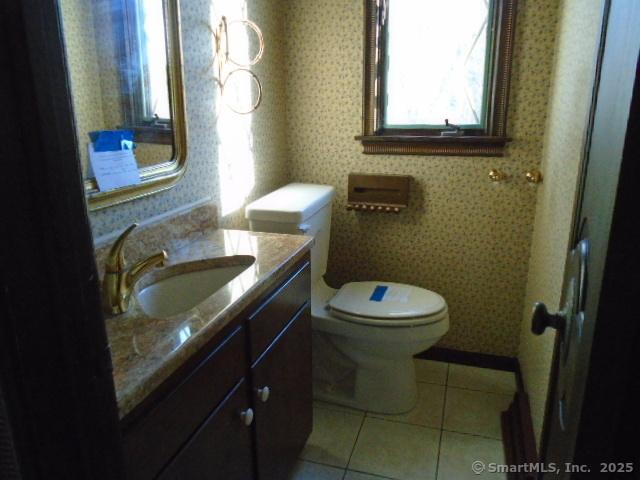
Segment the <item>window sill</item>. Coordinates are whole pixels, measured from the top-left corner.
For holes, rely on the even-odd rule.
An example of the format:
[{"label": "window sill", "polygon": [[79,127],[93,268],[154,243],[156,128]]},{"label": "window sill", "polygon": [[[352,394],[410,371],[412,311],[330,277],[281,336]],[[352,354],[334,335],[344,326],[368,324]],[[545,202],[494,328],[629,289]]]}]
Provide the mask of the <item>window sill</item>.
[{"label": "window sill", "polygon": [[125,125],[118,128],[121,128],[131,130],[134,132],[134,141],[138,143],[146,143],[168,145],[173,145],[173,132],[171,128],[167,128],[156,126],[129,126]]},{"label": "window sill", "polygon": [[466,136],[454,137],[399,135],[362,135],[354,137],[363,144],[363,153],[368,154],[424,155],[461,156],[504,157],[504,146],[512,139],[508,137],[488,136]]}]

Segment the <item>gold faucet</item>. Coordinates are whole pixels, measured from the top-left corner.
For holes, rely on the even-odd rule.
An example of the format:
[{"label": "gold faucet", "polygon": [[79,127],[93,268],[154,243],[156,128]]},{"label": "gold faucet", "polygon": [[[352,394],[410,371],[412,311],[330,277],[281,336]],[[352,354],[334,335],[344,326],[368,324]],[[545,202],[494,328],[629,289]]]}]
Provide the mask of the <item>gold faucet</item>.
[{"label": "gold faucet", "polygon": [[114,243],[107,257],[103,282],[103,305],[106,312],[110,314],[120,314],[125,313],[128,309],[131,296],[135,285],[139,279],[151,269],[157,266],[163,266],[168,257],[165,250],[135,264],[128,270],[125,269],[126,264],[123,251],[125,240],[138,224],[134,223],[123,232]]}]

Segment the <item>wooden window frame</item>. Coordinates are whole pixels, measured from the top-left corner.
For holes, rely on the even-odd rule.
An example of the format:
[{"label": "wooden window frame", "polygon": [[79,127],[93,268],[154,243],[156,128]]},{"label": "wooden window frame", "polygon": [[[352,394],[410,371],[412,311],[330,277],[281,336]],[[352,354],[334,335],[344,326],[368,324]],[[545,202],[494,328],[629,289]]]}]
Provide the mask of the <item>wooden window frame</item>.
[{"label": "wooden window frame", "polygon": [[440,136],[441,129],[383,129],[384,73],[385,65],[386,25],[383,20],[383,11],[388,0],[363,0],[365,4],[363,94],[363,109],[362,122],[363,134],[355,137],[363,146],[363,154],[436,155],[457,156],[478,156],[495,157],[504,155],[504,147],[510,139],[506,133],[509,89],[510,83],[517,0],[494,0],[493,12],[492,57],[488,94],[489,98],[486,127],[482,129],[467,130],[462,136]]},{"label": "wooden window frame", "polygon": [[[139,22],[137,11],[138,0],[121,0],[115,14],[114,24],[116,28],[115,40],[117,45],[120,65],[120,78],[124,124],[117,127],[134,131],[135,142],[169,145],[173,145],[173,125],[172,118],[152,119],[145,114],[146,106],[142,100],[148,79],[146,78],[133,81],[126,72],[133,70],[139,70],[139,65],[144,62],[142,54],[138,49]],[[165,38],[170,31],[167,19],[167,5],[165,0],[162,0],[165,22]],[[170,53],[167,48],[167,63],[170,62]],[[168,46],[170,40],[166,38],[165,41]],[[169,73],[167,72],[169,82]]]}]

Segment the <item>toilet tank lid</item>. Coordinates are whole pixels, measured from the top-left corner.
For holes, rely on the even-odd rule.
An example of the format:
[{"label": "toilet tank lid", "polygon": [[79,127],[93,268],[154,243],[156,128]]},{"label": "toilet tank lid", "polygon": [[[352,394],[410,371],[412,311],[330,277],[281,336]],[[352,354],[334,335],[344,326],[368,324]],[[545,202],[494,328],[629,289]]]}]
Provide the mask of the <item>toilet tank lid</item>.
[{"label": "toilet tank lid", "polygon": [[291,183],[262,197],[248,205],[245,210],[245,217],[250,220],[257,220],[288,223],[299,223],[303,222],[325,206],[330,203],[335,194],[334,186],[298,183]]}]

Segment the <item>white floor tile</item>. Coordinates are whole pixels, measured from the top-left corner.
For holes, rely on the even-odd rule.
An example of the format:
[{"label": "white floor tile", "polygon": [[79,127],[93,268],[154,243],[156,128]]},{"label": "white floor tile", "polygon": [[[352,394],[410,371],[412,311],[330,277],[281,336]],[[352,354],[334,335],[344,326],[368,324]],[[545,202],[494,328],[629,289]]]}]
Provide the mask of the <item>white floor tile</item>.
[{"label": "white floor tile", "polygon": [[293,473],[289,478],[289,480],[342,480],[344,473],[343,469],[318,464],[304,461],[300,461],[296,466]]},{"label": "white floor tile", "polygon": [[431,480],[435,479],[440,431],[419,426],[394,422],[367,417],[361,430],[348,469],[389,477],[400,480]]},{"label": "white floor tile", "polygon": [[432,383],[445,386],[447,378],[447,371],[449,367],[448,363],[430,360],[414,359],[416,371],[416,377],[418,382]]},{"label": "white floor tile", "polygon": [[497,439],[501,439],[501,413],[507,409],[512,400],[512,395],[499,394],[447,387],[443,429],[456,432],[474,434]]},{"label": "white floor tile", "polygon": [[367,416],[406,423],[441,429],[444,403],[445,386],[423,383],[418,383],[418,400],[414,409],[407,413],[395,415],[387,415],[372,413],[367,413]]},{"label": "white floor tile", "polygon": [[346,467],[362,423],[362,416],[323,408],[314,408],[313,431],[301,455],[301,459],[342,468]]},{"label": "white floor tile", "polygon": [[512,394],[516,392],[517,388],[515,373],[511,372],[455,364],[449,365],[449,372],[447,385],[450,386],[494,393]]},{"label": "white floor tile", "polygon": [[[473,480],[477,479],[506,480],[506,474],[487,471],[491,464],[504,464],[503,446],[501,441],[470,435],[444,431],[442,436],[438,468],[437,480]],[[472,468],[473,462],[480,462],[486,468],[484,472],[475,473]]]}]

